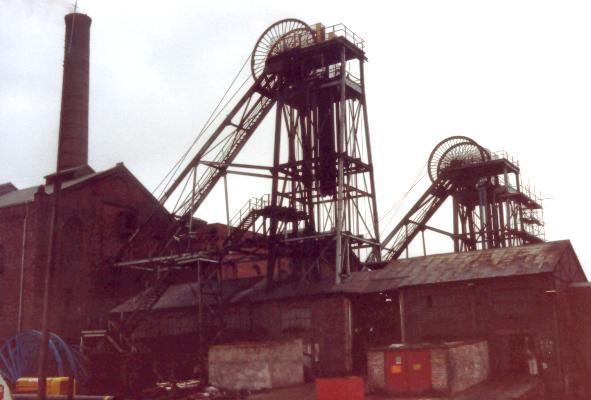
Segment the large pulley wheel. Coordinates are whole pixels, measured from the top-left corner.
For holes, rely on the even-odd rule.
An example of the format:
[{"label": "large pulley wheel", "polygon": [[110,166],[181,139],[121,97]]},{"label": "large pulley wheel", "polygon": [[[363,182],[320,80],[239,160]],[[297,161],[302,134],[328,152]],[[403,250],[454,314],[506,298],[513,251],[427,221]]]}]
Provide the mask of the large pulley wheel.
[{"label": "large pulley wheel", "polygon": [[429,176],[432,182],[436,181],[446,169],[484,161],[490,160],[490,152],[468,137],[462,136],[452,136],[440,142],[431,153],[428,162],[428,168]]},{"label": "large pulley wheel", "polygon": [[278,77],[273,73],[266,73],[265,70],[268,58],[298,47],[307,47],[315,42],[315,36],[314,32],[307,24],[300,20],[296,19],[285,19],[275,23],[265,30],[258,40],[253,50],[251,60],[251,70],[253,78],[257,80],[263,75],[261,86],[267,90],[271,90],[277,87]]}]

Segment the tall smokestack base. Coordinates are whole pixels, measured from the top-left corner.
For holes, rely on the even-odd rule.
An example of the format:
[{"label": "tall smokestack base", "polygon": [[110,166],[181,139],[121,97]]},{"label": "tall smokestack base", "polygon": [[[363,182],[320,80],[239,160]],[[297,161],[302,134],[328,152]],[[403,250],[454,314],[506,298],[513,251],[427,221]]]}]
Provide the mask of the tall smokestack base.
[{"label": "tall smokestack base", "polygon": [[66,23],[62,92],[58,150],[58,171],[86,165],[88,164],[88,109],[89,87],[89,45],[91,18],[84,14],[72,13],[65,16],[65,25]]}]

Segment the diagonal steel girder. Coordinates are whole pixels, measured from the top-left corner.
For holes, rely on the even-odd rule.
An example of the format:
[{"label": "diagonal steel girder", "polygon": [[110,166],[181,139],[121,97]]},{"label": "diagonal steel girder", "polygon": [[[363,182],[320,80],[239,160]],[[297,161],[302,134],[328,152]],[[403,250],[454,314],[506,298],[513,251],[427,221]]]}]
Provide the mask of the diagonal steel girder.
[{"label": "diagonal steel girder", "polygon": [[382,261],[389,261],[397,259],[410,244],[419,232],[426,228],[426,224],[429,220],[451,194],[453,185],[450,180],[444,177],[440,177],[433,183],[397,225],[384,239],[381,245],[381,249],[387,251]]}]

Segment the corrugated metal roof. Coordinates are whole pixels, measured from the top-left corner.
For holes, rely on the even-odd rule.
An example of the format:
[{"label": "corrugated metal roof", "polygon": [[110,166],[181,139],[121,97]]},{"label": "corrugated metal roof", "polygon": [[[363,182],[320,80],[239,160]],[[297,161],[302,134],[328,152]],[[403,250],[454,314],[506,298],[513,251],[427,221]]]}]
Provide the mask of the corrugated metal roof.
[{"label": "corrugated metal roof", "polygon": [[514,247],[468,252],[439,254],[393,261],[381,270],[355,272],[347,279],[339,285],[321,284],[298,285],[290,284],[283,284],[268,292],[261,288],[250,289],[248,294],[237,294],[231,301],[235,303],[242,301],[266,301],[308,296],[345,293],[352,294],[377,293],[411,286],[525,275],[553,272],[563,252],[572,248],[569,240]]},{"label": "corrugated metal roof", "polygon": [[564,251],[571,246],[569,240],[513,247],[460,253],[437,254],[428,256],[393,261],[381,270],[353,273],[351,277],[336,288],[345,293],[362,293],[377,292],[410,286],[491,278],[495,278],[553,272]]},{"label": "corrugated metal roof", "polygon": [[[439,254],[393,261],[381,270],[355,272],[347,279],[339,285],[319,282],[313,283],[289,283],[279,284],[271,291],[266,291],[266,281],[263,277],[251,279],[240,279],[224,282],[224,298],[226,302],[237,304],[244,302],[257,302],[306,297],[318,295],[379,293],[411,286],[464,281],[546,273],[550,273],[554,271],[563,253],[568,250],[573,251],[569,240],[565,240],[515,247],[468,252]],[[156,310],[197,306],[197,283],[186,284],[171,285],[154,307]],[[128,312],[134,309],[135,299],[131,299],[113,310],[113,312]]]},{"label": "corrugated metal roof", "polygon": [[[198,307],[198,286],[197,282],[188,282],[170,285],[152,308],[154,310],[160,310],[190,307]],[[234,279],[223,281],[222,290],[222,297],[227,300],[236,294],[256,285],[259,281],[265,281],[264,277],[258,277],[254,278]],[[110,312],[117,313],[133,312],[136,309],[139,298],[144,292],[138,295],[133,297],[116,307]],[[213,302],[212,297],[203,294],[203,298],[206,303]]]}]

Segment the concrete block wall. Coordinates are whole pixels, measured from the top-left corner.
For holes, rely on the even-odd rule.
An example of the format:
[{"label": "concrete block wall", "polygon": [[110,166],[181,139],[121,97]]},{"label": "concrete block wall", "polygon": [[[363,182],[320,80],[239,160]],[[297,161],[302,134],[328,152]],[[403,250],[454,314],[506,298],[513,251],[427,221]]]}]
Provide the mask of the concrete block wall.
[{"label": "concrete block wall", "polygon": [[210,347],[208,359],[209,381],[212,385],[223,388],[236,390],[245,389],[255,390],[275,388],[304,383],[303,341],[299,340],[277,341],[215,345]]},{"label": "concrete block wall", "polygon": [[481,341],[455,347],[451,347],[448,352],[448,365],[447,370],[450,371],[449,384],[449,391],[452,393],[457,393],[485,380],[489,375],[489,358],[488,345],[486,341]]},{"label": "concrete block wall", "polygon": [[385,366],[384,351],[378,351],[370,350],[367,355],[368,367],[368,373],[367,380],[368,386],[374,390],[383,390],[386,388],[385,375]]},{"label": "concrete block wall", "polygon": [[[447,395],[455,394],[479,383],[489,378],[489,367],[488,344],[485,340],[477,342],[459,342],[430,347],[422,346],[409,346],[408,350],[413,352],[422,351],[428,351],[430,356],[431,380],[431,390]],[[385,363],[385,354],[390,349],[375,349],[368,352],[368,375],[367,380],[370,389],[378,391],[388,390],[386,377],[387,369]],[[399,349],[395,351],[404,351]]]}]

